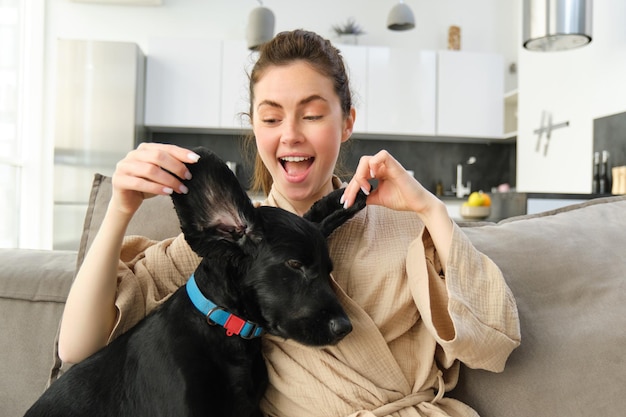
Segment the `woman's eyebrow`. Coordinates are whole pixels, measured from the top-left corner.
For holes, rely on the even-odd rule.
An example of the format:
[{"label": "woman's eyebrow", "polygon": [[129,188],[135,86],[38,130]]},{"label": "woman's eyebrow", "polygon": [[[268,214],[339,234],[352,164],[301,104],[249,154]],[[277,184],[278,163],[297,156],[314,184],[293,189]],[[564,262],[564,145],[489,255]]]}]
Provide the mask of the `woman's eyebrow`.
[{"label": "woman's eyebrow", "polygon": [[[325,98],[316,94],[307,97],[301,100],[297,105],[305,105],[318,100],[326,102],[328,101]],[[262,100],[257,106],[257,110],[263,106],[267,106],[281,109],[284,107],[280,104],[272,100]]]},{"label": "woman's eyebrow", "polygon": [[314,101],[319,100],[326,102],[327,100],[323,97],[319,95],[315,94],[314,94],[300,101],[299,104],[302,105],[307,104]]},{"label": "woman's eyebrow", "polygon": [[257,105],[257,109],[265,105],[272,107],[278,108],[282,108],[282,106],[278,103],[274,101],[270,100],[263,100]]}]

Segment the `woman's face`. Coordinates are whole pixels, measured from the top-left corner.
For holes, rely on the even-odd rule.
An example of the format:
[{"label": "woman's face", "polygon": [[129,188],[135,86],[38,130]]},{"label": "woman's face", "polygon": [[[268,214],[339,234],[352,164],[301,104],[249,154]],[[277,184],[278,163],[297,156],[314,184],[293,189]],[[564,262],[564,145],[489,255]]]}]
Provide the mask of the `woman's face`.
[{"label": "woman's face", "polygon": [[289,65],[268,67],[254,87],[253,118],[252,123],[259,155],[272,176],[274,185],[281,194],[290,200],[295,209],[302,214],[316,201],[332,190],[332,176],[341,144],[351,136],[354,120],[354,109],[347,119],[342,112],[338,95],[334,91],[332,81],[319,73],[303,61],[297,61]]}]

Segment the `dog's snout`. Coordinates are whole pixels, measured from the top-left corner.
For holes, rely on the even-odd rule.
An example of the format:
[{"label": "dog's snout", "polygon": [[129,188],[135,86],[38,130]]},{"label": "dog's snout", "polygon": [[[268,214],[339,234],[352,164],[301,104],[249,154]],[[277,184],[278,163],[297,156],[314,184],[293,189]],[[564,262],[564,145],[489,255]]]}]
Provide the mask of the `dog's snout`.
[{"label": "dog's snout", "polygon": [[329,324],[331,332],[339,339],[344,337],[351,332],[353,328],[351,322],[346,318],[342,317],[338,317],[331,320]]}]

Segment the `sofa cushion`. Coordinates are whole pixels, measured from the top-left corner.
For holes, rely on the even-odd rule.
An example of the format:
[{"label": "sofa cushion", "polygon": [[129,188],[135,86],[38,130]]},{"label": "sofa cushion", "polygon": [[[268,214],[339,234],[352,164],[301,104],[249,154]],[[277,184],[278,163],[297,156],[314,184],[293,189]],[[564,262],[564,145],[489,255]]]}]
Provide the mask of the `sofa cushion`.
[{"label": "sofa cushion", "polygon": [[550,212],[508,219],[494,225],[482,225],[463,229],[477,248],[490,257],[501,269],[517,300],[521,323],[522,343],[512,354],[503,373],[495,374],[463,367],[460,382],[451,395],[471,405],[483,416],[623,416],[626,378],[626,196],[593,200]]}]

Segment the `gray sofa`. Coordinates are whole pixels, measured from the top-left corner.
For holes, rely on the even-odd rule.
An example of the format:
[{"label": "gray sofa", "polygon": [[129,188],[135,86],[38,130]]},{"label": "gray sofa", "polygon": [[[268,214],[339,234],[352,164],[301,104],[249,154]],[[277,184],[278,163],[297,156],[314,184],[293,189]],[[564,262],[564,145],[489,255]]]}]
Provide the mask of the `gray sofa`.
[{"label": "gray sofa", "polygon": [[[462,367],[460,384],[449,394],[470,404],[483,416],[622,416],[626,407],[626,255],[626,196],[590,200],[586,203],[535,215],[514,217],[497,223],[477,222],[462,224],[464,230],[476,246],[498,264],[517,299],[522,329],[522,344],[511,356],[504,372],[497,374]],[[64,301],[75,271],[100,222],[110,195],[110,179],[97,175],[95,179],[80,248],[78,252],[0,249],[0,417],[20,416],[45,388],[51,374],[57,374],[59,365],[53,348]],[[147,201],[133,220],[128,232],[160,239],[178,234],[178,224],[169,198],[156,197]]]}]

